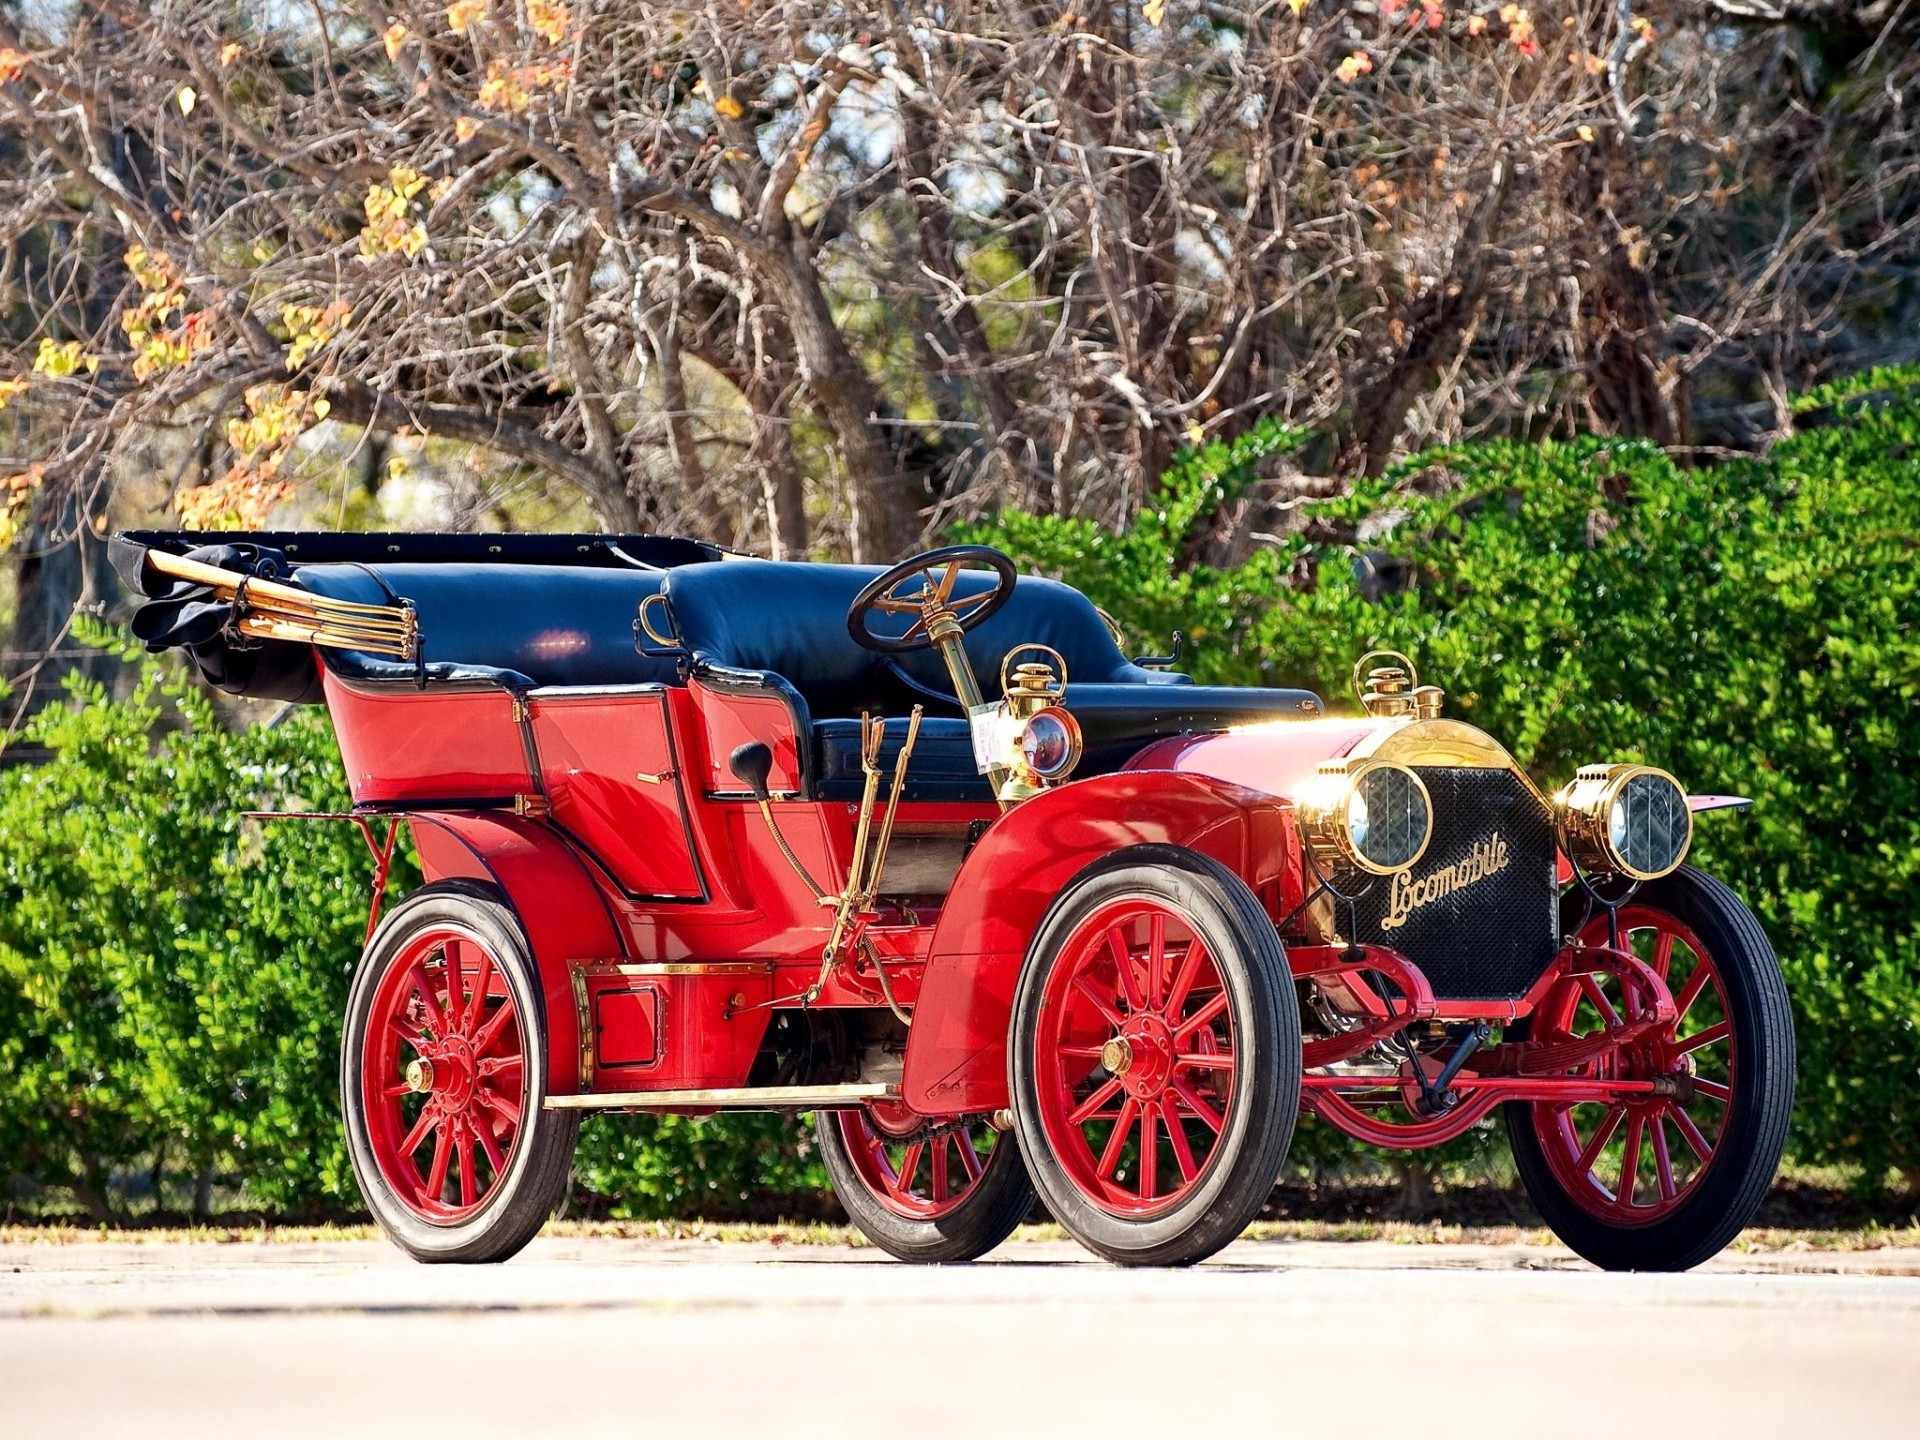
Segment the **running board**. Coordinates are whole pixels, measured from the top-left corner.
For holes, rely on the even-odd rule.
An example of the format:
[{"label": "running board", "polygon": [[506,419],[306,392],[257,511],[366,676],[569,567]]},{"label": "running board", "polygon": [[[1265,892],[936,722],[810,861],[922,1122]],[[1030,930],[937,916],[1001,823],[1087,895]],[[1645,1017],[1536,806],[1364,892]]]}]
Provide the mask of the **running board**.
[{"label": "running board", "polygon": [[830,1108],[857,1104],[866,1100],[898,1098],[899,1087],[879,1082],[841,1085],[730,1088],[573,1094],[547,1097],[543,1108],[554,1110],[639,1110],[697,1108],[758,1109],[781,1108]]}]

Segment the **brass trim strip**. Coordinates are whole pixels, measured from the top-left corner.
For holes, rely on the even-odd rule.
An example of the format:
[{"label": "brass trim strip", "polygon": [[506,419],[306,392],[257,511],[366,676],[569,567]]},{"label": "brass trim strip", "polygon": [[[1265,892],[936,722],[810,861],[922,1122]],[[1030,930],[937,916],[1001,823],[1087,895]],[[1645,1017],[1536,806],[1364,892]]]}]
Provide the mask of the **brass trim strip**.
[{"label": "brass trim strip", "polygon": [[817,1107],[848,1104],[865,1100],[898,1098],[899,1087],[878,1082],[841,1085],[731,1088],[579,1094],[548,1097],[543,1104],[546,1109],[602,1110],[606,1109],[725,1108]]},{"label": "brass trim strip", "polygon": [[771,975],[775,967],[769,962],[666,962],[662,963],[592,963],[576,966],[576,971],[590,978],[605,976],[636,977],[687,976]]}]

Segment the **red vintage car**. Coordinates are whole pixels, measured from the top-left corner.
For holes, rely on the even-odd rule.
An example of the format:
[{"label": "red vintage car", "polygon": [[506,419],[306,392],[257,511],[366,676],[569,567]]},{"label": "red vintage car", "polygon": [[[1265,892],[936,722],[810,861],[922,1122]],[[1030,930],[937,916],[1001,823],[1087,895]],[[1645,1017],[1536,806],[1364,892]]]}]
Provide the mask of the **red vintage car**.
[{"label": "red vintage car", "polygon": [[[134,626],[155,648],[183,645],[225,689],[328,706],[360,823],[376,855],[372,921],[345,1015],[341,1092],[352,1159],[369,1207],[395,1242],[422,1261],[501,1261],[535,1235],[566,1188],[580,1117],[594,1111],[809,1110],[839,1199],[872,1242],[905,1260],[961,1261],[993,1250],[1040,1198],[1071,1235],[1121,1264],[1189,1264],[1231,1242],[1269,1199],[1302,1110],[1371,1146],[1432,1147],[1501,1114],[1521,1179],[1551,1228],[1604,1268],[1685,1269],[1726,1245],[1760,1204],[1783,1150],[1795,1082],[1789,1001],[1766,935],[1734,893],[1685,862],[1696,813],[1746,802],[1688,795],[1667,773],[1641,764],[1593,764],[1550,793],[1394,654],[1356,666],[1357,715],[1333,716],[1306,690],[1205,687],[1122,650],[1116,628],[1082,595],[978,546],[934,550],[889,569],[758,561],[659,536],[192,535],[123,536],[146,602]],[[404,825],[428,883],[381,914],[387,862]]]}]

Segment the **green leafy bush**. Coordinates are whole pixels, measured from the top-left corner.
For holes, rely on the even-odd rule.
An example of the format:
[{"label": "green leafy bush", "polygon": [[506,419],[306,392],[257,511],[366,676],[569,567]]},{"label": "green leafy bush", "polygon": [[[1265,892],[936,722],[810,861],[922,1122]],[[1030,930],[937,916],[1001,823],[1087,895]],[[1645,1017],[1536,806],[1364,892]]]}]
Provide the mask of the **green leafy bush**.
[{"label": "green leafy bush", "polygon": [[1229,568],[1180,567],[1194,525],[1249,481],[1254,456],[1280,447],[1272,430],[1182,457],[1158,509],[1122,536],[1083,522],[1010,513],[967,534],[1082,588],[1153,649],[1177,626],[1191,641],[1185,665],[1203,682],[1311,684],[1338,701],[1360,650],[1380,644],[1408,651],[1449,694],[1449,712],[1500,736],[1539,780],[1557,785],[1581,762],[1617,758],[1660,763],[1695,789],[1751,795],[1755,809],[1702,818],[1695,858],[1749,897],[1780,950],[1798,1009],[1802,1064],[1795,1146],[1804,1161],[1858,1163],[1872,1182],[1888,1169],[1920,1170],[1920,812],[1915,756],[1920,754],[1920,398],[1892,371],[1872,378],[1885,403],[1852,402],[1837,388],[1830,423],[1800,433],[1762,458],[1688,471],[1643,442],[1484,443],[1426,453],[1348,498],[1315,506],[1306,532]]}]

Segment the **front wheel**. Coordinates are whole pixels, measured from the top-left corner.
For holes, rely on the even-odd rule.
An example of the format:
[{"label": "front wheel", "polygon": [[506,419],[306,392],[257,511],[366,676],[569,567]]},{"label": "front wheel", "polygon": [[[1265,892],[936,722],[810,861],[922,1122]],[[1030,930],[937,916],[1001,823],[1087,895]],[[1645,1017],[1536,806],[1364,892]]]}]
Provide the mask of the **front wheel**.
[{"label": "front wheel", "polygon": [[[1752,1218],[1772,1182],[1788,1133],[1795,1086],[1795,1044],[1789,999],[1774,953],[1753,915],[1725,885],[1688,866],[1644,887],[1618,913],[1619,945],[1658,972],[1675,998],[1676,1021],[1574,1070],[1574,1075],[1662,1080],[1663,1091],[1608,1104],[1509,1103],[1504,1114],[1517,1171],[1533,1203],[1562,1242],[1594,1264],[1609,1270],[1679,1271],[1691,1268],[1723,1249]],[[1530,1038],[1550,1042],[1595,1036],[1632,1021],[1631,1001],[1612,980],[1585,975],[1560,982],[1528,1020]],[[1607,919],[1601,914],[1578,937],[1589,946],[1608,943]]]},{"label": "front wheel", "polygon": [[1301,1031],[1293,986],[1276,928],[1246,885],[1221,863],[1182,847],[1142,845],[1115,853],[1082,871],[1055,902],[1032,941],[1014,1000],[1009,1074],[1020,1142],[1036,1186],[1056,1219],[1083,1245],[1118,1264],[1182,1265],[1198,1261],[1234,1240],[1269,1198],[1294,1132],[1302,1069]]},{"label": "front wheel", "polygon": [[578,1131],[577,1114],[545,1110],[547,1047],[539,981],[512,912],[493,890],[457,882],[428,886],[394,907],[379,928],[356,973],[349,997],[342,1056],[342,1098],[350,1158],[366,1202],[387,1235],[417,1260],[430,1262],[489,1262],[507,1259],[534,1237],[566,1190]]},{"label": "front wheel", "polygon": [[814,1127],[836,1196],[858,1229],[876,1246],[897,1258],[921,1264],[971,1261],[993,1250],[1009,1236],[1032,1207],[1033,1191],[1016,1144],[979,1115],[932,1122],[895,1103],[881,1102],[864,1108],[817,1112]]}]

